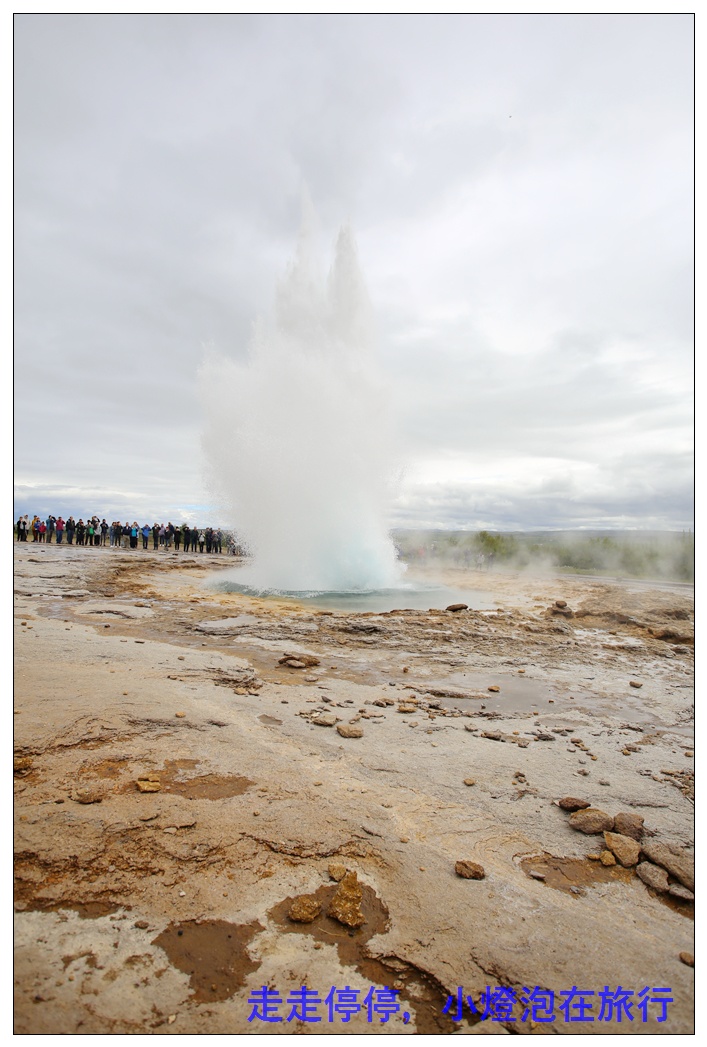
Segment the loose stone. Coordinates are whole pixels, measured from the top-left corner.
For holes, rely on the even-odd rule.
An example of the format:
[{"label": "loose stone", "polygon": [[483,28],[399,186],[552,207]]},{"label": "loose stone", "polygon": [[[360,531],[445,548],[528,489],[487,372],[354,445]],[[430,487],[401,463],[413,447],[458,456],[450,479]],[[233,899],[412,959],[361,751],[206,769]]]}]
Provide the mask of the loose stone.
[{"label": "loose stone", "polygon": [[344,925],[355,928],[362,926],[365,922],[365,918],[361,910],[362,891],[357,879],[357,874],[353,871],[349,871],[342,879],[327,911],[329,915]]},{"label": "loose stone", "polygon": [[364,734],[363,728],[357,724],[337,724],[337,731],[339,735],[345,738],[361,738]]},{"label": "loose stone", "polygon": [[312,895],[304,895],[295,899],[288,913],[288,918],[294,922],[309,923],[313,921],[319,914],[321,910],[321,903]]},{"label": "loose stone", "polygon": [[686,855],[680,852],[676,853],[665,844],[650,841],[642,843],[642,851],[649,860],[663,867],[675,878],[691,891],[694,891],[695,882],[694,877],[694,862]]},{"label": "loose stone", "polygon": [[572,828],[587,834],[599,834],[607,830],[612,830],[614,823],[614,818],[602,810],[589,807],[589,808],[578,810],[571,814],[569,819],[569,823]]},{"label": "loose stone", "polygon": [[668,881],[668,875],[665,870],[651,863],[643,861],[639,863],[636,868],[637,875],[646,885],[659,892],[663,893],[667,891],[669,886]]},{"label": "loose stone", "polygon": [[671,896],[688,901],[694,901],[695,896],[693,892],[689,890],[680,884],[671,884],[668,892]]},{"label": "loose stone", "polygon": [[485,878],[485,870],[480,864],[470,861],[464,860],[460,860],[455,863],[455,871],[457,875],[463,878],[479,880]]},{"label": "loose stone", "polygon": [[614,821],[614,828],[615,832],[620,833],[633,839],[639,841],[643,838],[644,832],[644,817],[630,812],[620,812],[616,814]]},{"label": "loose stone", "polygon": [[641,848],[637,841],[621,834],[609,831],[604,831],[604,837],[607,847],[613,853],[621,864],[625,867],[631,867],[637,864],[640,856]]},{"label": "loose stone", "polygon": [[334,726],[337,720],[335,713],[325,712],[321,712],[312,717],[310,722],[317,725],[328,727]]}]

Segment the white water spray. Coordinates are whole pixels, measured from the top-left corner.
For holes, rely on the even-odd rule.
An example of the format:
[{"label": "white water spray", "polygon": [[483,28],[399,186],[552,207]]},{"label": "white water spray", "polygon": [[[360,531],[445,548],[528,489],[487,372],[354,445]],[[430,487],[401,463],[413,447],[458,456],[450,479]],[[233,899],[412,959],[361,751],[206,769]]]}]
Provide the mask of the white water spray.
[{"label": "white water spray", "polygon": [[287,592],[360,591],[390,588],[400,584],[401,569],[385,524],[392,465],[388,435],[386,395],[376,369],[370,307],[350,230],[344,226],[337,239],[333,264],[327,282],[318,277],[310,230],[305,226],[299,240],[295,259],[277,293],[273,319],[256,323],[247,363],[240,364],[209,354],[201,370],[201,390],[207,417],[204,446],[234,528],[253,554],[253,563],[233,574],[233,581],[260,590]]}]

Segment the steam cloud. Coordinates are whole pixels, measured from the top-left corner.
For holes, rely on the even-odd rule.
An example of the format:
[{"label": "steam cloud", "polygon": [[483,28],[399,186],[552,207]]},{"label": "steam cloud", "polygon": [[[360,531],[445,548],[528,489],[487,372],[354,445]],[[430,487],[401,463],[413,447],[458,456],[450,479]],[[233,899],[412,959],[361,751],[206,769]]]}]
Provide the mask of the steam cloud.
[{"label": "steam cloud", "polygon": [[243,365],[209,352],[200,372],[200,388],[207,419],[203,445],[212,467],[213,479],[237,534],[253,556],[253,563],[233,576],[240,583],[262,591],[357,591],[395,587],[402,571],[386,526],[392,462],[386,394],[376,367],[371,309],[349,227],[340,230],[328,280],[319,277],[311,223],[305,220],[293,263],[277,291],[273,318],[255,323],[248,361]]}]

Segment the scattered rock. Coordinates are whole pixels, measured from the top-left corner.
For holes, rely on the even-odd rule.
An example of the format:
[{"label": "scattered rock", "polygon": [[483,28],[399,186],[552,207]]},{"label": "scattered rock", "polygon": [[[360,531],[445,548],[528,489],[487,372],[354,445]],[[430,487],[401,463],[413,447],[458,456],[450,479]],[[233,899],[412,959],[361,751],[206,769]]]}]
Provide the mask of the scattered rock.
[{"label": "scattered rock", "polygon": [[665,844],[650,841],[642,843],[641,848],[646,857],[651,861],[667,870],[669,874],[682,883],[689,891],[694,891],[694,862],[686,855],[680,852],[676,853]]},{"label": "scattered rock", "polygon": [[615,832],[605,831],[604,838],[607,846],[612,852],[623,866],[628,868],[637,865],[640,856],[641,850],[640,844],[632,838]]},{"label": "scattered rock", "polygon": [[468,605],[464,603],[455,603],[447,606],[445,610],[452,612],[457,612],[463,610],[468,609]]},{"label": "scattered rock", "polygon": [[345,925],[354,928],[362,926],[365,922],[365,918],[361,910],[362,891],[357,879],[357,873],[349,870],[342,879],[337,890],[332,899],[327,911],[328,915]]},{"label": "scattered rock", "polygon": [[562,609],[567,607],[567,602],[564,600],[556,600],[554,606],[558,608]]},{"label": "scattered rock", "polygon": [[693,892],[680,884],[671,884],[669,887],[668,892],[671,896],[688,901],[694,901],[695,896]]},{"label": "scattered rock", "polygon": [[155,793],[160,791],[161,785],[159,781],[145,778],[141,779],[138,779],[136,783],[138,790],[143,793]]},{"label": "scattered rock", "polygon": [[104,795],[102,789],[95,787],[81,787],[76,789],[72,792],[71,797],[75,802],[82,804],[92,804],[102,802]]},{"label": "scattered rock", "polygon": [[182,711],[178,711],[175,713],[175,717],[179,718],[183,718],[186,717],[186,713]]},{"label": "scattered rock", "polygon": [[682,952],[678,955],[681,962],[690,967],[694,967],[694,955],[686,952]]},{"label": "scattered rock", "polygon": [[455,873],[462,878],[480,880],[485,877],[485,870],[480,864],[470,861],[464,860],[460,860],[455,863]]},{"label": "scattered rock", "polygon": [[338,717],[333,713],[324,711],[316,714],[311,720],[310,722],[317,725],[328,727],[334,726],[336,724]]},{"label": "scattered rock", "polygon": [[417,706],[410,704],[403,703],[399,705],[397,710],[399,713],[406,714],[414,713],[418,711]]},{"label": "scattered rock", "polygon": [[605,850],[600,854],[599,859],[602,865],[607,866],[611,866],[616,865],[616,859],[613,853],[609,850]]},{"label": "scattered rock", "polygon": [[566,796],[558,801],[558,806],[564,810],[572,812],[592,807],[591,806],[590,802],[570,796]]},{"label": "scattered rock", "polygon": [[536,731],[535,736],[536,740],[541,741],[548,741],[555,740],[555,736],[551,733],[542,731]]},{"label": "scattered rock", "polygon": [[337,724],[337,731],[339,735],[345,738],[361,738],[364,734],[363,728],[357,724]]},{"label": "scattered rock", "polygon": [[639,862],[636,868],[637,875],[646,885],[659,892],[664,894],[669,888],[667,871],[649,862]]},{"label": "scattered rock", "polygon": [[613,817],[601,810],[590,807],[588,808],[576,811],[570,815],[569,822],[571,828],[586,834],[599,834],[605,831],[613,829],[614,821]]},{"label": "scattered rock", "polygon": [[476,784],[476,780],[473,778],[467,778],[462,782],[467,786],[472,786]]},{"label": "scattered rock", "polygon": [[26,756],[15,756],[13,759],[13,765],[14,775],[22,776],[31,770],[33,762],[32,757]]},{"label": "scattered rock", "polygon": [[642,840],[644,833],[644,817],[630,812],[618,812],[614,819],[614,830],[618,833],[638,841]]},{"label": "scattered rock", "polygon": [[306,664],[304,662],[297,660],[293,658],[289,658],[291,659],[280,660],[279,664],[283,664],[291,668],[298,669],[302,669],[306,668]]},{"label": "scattered rock", "polygon": [[346,874],[346,867],[341,863],[333,862],[328,865],[328,873],[331,879],[337,882],[340,882]]},{"label": "scattered rock", "polygon": [[643,684],[640,682],[632,680],[629,680],[629,685],[634,688],[638,689],[642,688]]},{"label": "scattered rock", "polygon": [[501,741],[505,741],[505,739],[500,731],[490,730],[492,731],[485,731],[481,732],[481,737],[487,738],[493,740]]},{"label": "scattered rock", "polygon": [[279,664],[289,664],[292,662],[300,663],[295,667],[312,667],[320,664],[320,659],[313,655],[301,653],[292,653],[290,652],[283,655],[279,660]]},{"label": "scattered rock", "polygon": [[500,687],[496,685],[492,685],[487,688],[487,689],[490,693],[491,692],[495,693],[500,692]]},{"label": "scattered rock", "polygon": [[528,875],[532,878],[536,880],[544,882],[546,879],[546,875],[538,870],[531,869]]},{"label": "scattered rock", "polygon": [[288,913],[288,918],[294,922],[309,923],[313,921],[319,914],[321,910],[321,903],[312,895],[303,895],[295,899]]}]

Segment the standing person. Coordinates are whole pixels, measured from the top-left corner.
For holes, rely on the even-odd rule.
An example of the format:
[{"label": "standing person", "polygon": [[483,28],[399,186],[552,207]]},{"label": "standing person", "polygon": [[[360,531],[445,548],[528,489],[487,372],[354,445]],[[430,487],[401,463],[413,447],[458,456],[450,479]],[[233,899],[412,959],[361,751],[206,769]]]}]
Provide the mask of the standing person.
[{"label": "standing person", "polygon": [[100,525],[100,542],[101,546],[106,546],[106,538],[108,533],[109,527],[107,522],[104,517]]},{"label": "standing person", "polygon": [[46,521],[47,529],[47,542],[51,543],[55,530],[56,518],[51,514]]},{"label": "standing person", "polygon": [[39,518],[35,515],[32,522],[33,542],[39,541]]},{"label": "standing person", "polygon": [[203,555],[205,542],[206,538],[205,533],[202,529],[198,534],[199,550]]},{"label": "standing person", "polygon": [[197,552],[197,547],[199,535],[199,530],[195,525],[191,530],[191,551],[195,553]]},{"label": "standing person", "polygon": [[150,525],[145,524],[142,528],[141,531],[143,543],[143,550],[148,550],[148,542],[151,531]]},{"label": "standing person", "polygon": [[213,531],[211,527],[207,527],[204,532],[205,536],[206,547],[206,551],[209,555],[212,551],[212,543]]},{"label": "standing person", "polygon": [[180,546],[181,534],[181,530],[179,526],[174,528],[174,539],[175,551],[179,551]]},{"label": "standing person", "polygon": [[134,521],[130,528],[130,548],[133,549],[137,548],[138,539],[139,527],[136,521]]},{"label": "standing person", "polygon": [[155,523],[152,528],[153,544],[153,550],[158,550],[159,542],[159,536],[160,528],[159,524]]},{"label": "standing person", "polygon": [[65,523],[61,515],[56,521],[56,532],[57,544],[62,544],[63,536],[65,527]]},{"label": "standing person", "polygon": [[95,525],[94,527],[93,518],[89,518],[86,525],[86,539],[85,544],[92,547],[94,543]]},{"label": "standing person", "polygon": [[161,524],[158,531],[159,541],[159,545],[164,547],[165,537],[165,528],[164,524]]},{"label": "standing person", "polygon": [[23,519],[21,515],[17,520],[16,527],[16,538],[17,542],[22,541],[22,525]]},{"label": "standing person", "polygon": [[85,538],[86,532],[86,527],[81,517],[76,526],[76,544],[82,546],[83,546]]},{"label": "standing person", "polygon": [[183,551],[188,553],[191,539],[191,530],[187,524],[182,524]]},{"label": "standing person", "polygon": [[76,528],[76,524],[74,520],[73,516],[70,516],[66,524],[67,543],[70,545],[73,544]]},{"label": "standing person", "polygon": [[223,535],[220,527],[215,533],[215,550],[220,554],[222,553],[222,549]]},{"label": "standing person", "polygon": [[42,544],[45,542],[47,527],[45,521],[40,521],[38,530],[39,534],[39,540]]},{"label": "standing person", "polygon": [[170,550],[172,541],[174,530],[173,526],[169,520],[165,528],[165,548]]}]

